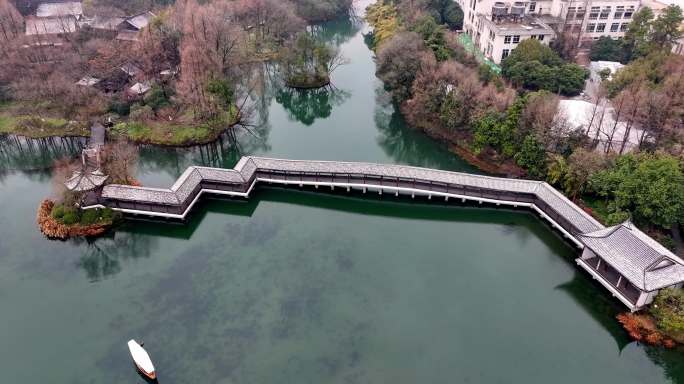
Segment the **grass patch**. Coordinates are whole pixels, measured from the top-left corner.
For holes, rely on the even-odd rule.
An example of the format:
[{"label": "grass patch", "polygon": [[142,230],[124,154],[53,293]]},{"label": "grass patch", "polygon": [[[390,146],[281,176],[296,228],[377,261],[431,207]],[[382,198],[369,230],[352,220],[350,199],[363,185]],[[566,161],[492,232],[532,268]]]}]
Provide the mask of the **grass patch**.
[{"label": "grass patch", "polygon": [[12,133],[12,129],[16,124],[16,118],[12,117],[13,116],[0,115],[0,133]]},{"label": "grass patch", "polygon": [[109,225],[119,218],[120,215],[109,208],[101,209],[97,208],[95,209],[81,210],[74,207],[66,207],[60,203],[53,206],[50,214],[58,223],[70,226],[75,225],[85,226],[100,225]]},{"label": "grass patch", "polygon": [[195,126],[183,124],[178,124],[154,122],[140,123],[142,122],[124,122],[115,125],[112,130],[113,133],[123,136],[132,141],[151,144],[162,145],[178,146],[198,144],[209,142],[214,140],[219,136],[222,131],[219,127],[213,128],[206,124],[202,124]]},{"label": "grass patch", "polygon": [[233,107],[224,118],[214,121],[199,123],[187,123],[181,121],[190,119],[181,118],[178,122],[160,121],[137,122],[139,121],[122,122],[115,125],[111,131],[113,134],[122,136],[129,140],[140,143],[173,146],[183,146],[209,143],[217,139],[225,129],[231,125],[223,122],[228,121],[234,122],[237,121],[237,108]]},{"label": "grass patch", "polygon": [[0,133],[13,134],[34,138],[41,138],[53,136],[89,136],[89,131],[87,124],[80,122],[70,121],[60,118],[29,116],[18,116],[5,112],[0,112]]}]

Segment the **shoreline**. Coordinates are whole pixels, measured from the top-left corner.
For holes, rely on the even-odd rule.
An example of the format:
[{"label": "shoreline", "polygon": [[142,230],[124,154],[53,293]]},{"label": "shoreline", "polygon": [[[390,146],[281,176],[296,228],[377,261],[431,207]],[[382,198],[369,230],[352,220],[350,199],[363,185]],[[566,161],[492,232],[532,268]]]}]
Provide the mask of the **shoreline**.
[{"label": "shoreline", "polygon": [[285,81],[285,85],[289,88],[297,90],[310,90],[324,88],[331,84],[331,80],[329,75],[324,79],[319,82],[313,82],[309,84],[303,85],[297,84],[289,81]]},{"label": "shoreline", "polygon": [[[113,128],[107,128],[109,137],[122,138],[131,144],[150,145],[171,148],[185,148],[195,146],[207,145],[217,141],[227,130],[232,128],[239,124],[241,117],[239,113],[227,126],[221,129],[214,130],[205,136],[199,139],[185,142],[180,142],[157,140],[151,136],[136,138],[126,133],[114,132]],[[13,128],[0,131],[0,135],[9,135],[17,137],[35,140],[44,139],[53,137],[64,138],[89,138],[90,134],[89,129],[85,129],[81,132],[66,132],[56,129],[49,132],[42,132],[36,133],[32,131],[18,130]],[[189,129],[201,129],[200,125]],[[124,122],[124,124],[129,124],[129,122]]]}]

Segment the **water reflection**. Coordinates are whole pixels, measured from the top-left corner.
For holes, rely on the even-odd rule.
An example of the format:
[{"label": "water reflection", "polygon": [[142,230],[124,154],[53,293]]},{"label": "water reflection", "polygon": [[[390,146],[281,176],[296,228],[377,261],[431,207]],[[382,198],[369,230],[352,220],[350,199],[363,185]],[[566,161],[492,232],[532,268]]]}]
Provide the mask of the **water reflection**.
[{"label": "water reflection", "polygon": [[123,262],[129,259],[140,258],[147,258],[157,246],[159,239],[158,237],[132,232],[125,232],[125,226],[122,230],[94,240],[76,239],[71,240],[71,242],[85,244],[83,251],[77,262],[77,266],[84,270],[89,281],[94,282],[106,279],[121,272]]},{"label": "water reflection", "polygon": [[576,274],[571,280],[557,286],[556,289],[566,292],[576,303],[580,306],[599,324],[606,330],[616,343],[618,353],[621,353],[624,348],[632,342],[621,326],[614,317],[623,309],[619,303],[611,299],[606,295],[596,293],[605,289],[597,283],[592,284],[584,275]]},{"label": "water reflection", "polygon": [[317,38],[327,42],[331,45],[338,47],[352,39],[363,27],[364,23],[361,17],[354,16],[350,17],[346,17],[320,24],[316,24],[309,27],[309,31]]},{"label": "water reflection", "polygon": [[376,92],[375,124],[379,133],[377,142],[384,152],[397,163],[439,169],[465,171],[471,173],[481,173],[478,169],[470,165],[460,158],[449,152],[445,144],[432,139],[415,129],[408,127],[403,117],[392,103],[391,98],[381,85],[377,85]]},{"label": "water reflection", "polygon": [[56,137],[52,137],[37,139],[32,139],[20,136],[10,135],[0,135],[0,181],[2,181],[3,176],[12,171],[20,171],[29,172],[35,174],[42,174],[47,172],[52,166],[55,161],[63,158],[76,156],[86,144],[86,139],[79,137],[68,137],[64,138]]},{"label": "water reflection", "polygon": [[666,375],[673,383],[680,384],[684,384],[684,359],[682,359],[682,355],[684,352],[684,347],[680,346],[672,350],[668,350],[658,347],[645,346],[646,352],[650,359],[656,364],[664,369]]},{"label": "water reflection", "polygon": [[290,120],[298,121],[308,126],[312,125],[316,119],[323,119],[329,117],[332,111],[334,106],[338,106],[351,96],[351,93],[331,86],[316,89],[304,90],[282,87],[278,91],[275,99],[277,103],[281,104],[288,114]]}]

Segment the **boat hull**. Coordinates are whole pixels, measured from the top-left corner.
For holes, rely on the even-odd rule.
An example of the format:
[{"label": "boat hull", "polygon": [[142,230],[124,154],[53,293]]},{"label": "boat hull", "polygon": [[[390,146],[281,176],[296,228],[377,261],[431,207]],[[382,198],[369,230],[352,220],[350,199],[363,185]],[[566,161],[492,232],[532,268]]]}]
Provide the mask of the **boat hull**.
[{"label": "boat hull", "polygon": [[135,364],[136,367],[139,372],[146,377],[151,380],[155,380],[156,378],[156,373],[155,371],[149,372],[147,372],[141,367],[137,364]]},{"label": "boat hull", "polygon": [[133,340],[129,340],[128,345],[131,356],[136,367],[140,374],[152,380],[156,380],[156,373],[155,368],[148,354],[142,347],[139,343],[132,339]]}]

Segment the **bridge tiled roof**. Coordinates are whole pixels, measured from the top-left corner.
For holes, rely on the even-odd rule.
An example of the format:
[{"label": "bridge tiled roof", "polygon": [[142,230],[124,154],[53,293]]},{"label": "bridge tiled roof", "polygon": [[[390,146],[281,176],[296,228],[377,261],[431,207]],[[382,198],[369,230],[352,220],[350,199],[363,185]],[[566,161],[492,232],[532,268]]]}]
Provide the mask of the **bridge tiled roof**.
[{"label": "bridge tiled roof", "polygon": [[[363,175],[367,177],[384,177],[433,182],[498,191],[530,194],[542,201],[580,232],[572,234],[607,261],[636,286],[643,290],[654,290],[684,281],[684,267],[681,260],[648,236],[631,225],[606,228],[582,209],[573,203],[549,184],[539,181],[512,179],[438,170],[408,166],[350,162],[289,160],[258,157],[243,157],[233,169],[226,169],[202,167],[189,167],[169,189],[150,188],[110,185],[104,187],[102,197],[116,200],[179,205],[194,197],[192,193],[203,180],[241,184],[249,183],[257,171],[299,172],[344,175]],[[674,265],[657,269],[651,268],[652,263],[664,256],[673,261]]]}]

